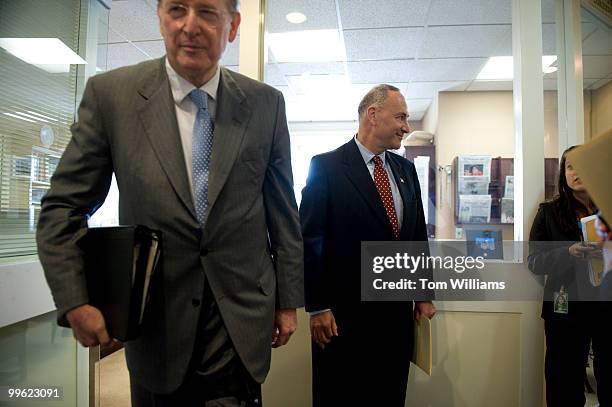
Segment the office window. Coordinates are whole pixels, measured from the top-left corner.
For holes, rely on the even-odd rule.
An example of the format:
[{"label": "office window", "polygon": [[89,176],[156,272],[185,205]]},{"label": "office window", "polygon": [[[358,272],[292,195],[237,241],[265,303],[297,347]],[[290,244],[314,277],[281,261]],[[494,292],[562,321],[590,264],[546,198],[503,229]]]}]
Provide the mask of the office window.
[{"label": "office window", "polygon": [[374,11],[368,11],[369,2],[350,0],[305,2],[296,0],[269,0],[267,9],[265,82],[279,89],[285,97],[292,141],[294,176],[298,201],[312,154],[333,149],[350,140],[358,128],[357,105],[367,91],[377,84],[386,83],[396,86],[406,98],[411,130],[398,153],[413,161],[418,169],[430,238],[463,239],[465,229],[487,226],[503,231],[504,238],[511,240],[513,235],[513,185],[514,123],[512,85],[512,4],[511,0],[454,2],[434,1],[384,2]]},{"label": "office window", "polygon": [[58,161],[70,138],[69,128],[74,119],[78,64],[86,62],[78,56],[79,24],[82,3],[77,0],[49,0],[44,2],[29,0],[5,0],[0,3],[0,109],[0,258],[5,259],[36,254],[35,237],[35,228],[40,208],[40,200],[49,188],[49,183]]}]

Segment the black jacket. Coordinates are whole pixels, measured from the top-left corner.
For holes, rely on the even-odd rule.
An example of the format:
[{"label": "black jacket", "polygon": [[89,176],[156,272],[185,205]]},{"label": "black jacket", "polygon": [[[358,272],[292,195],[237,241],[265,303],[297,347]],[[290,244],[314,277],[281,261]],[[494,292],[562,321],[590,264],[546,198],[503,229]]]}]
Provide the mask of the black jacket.
[{"label": "black jacket", "polygon": [[[312,158],[307,184],[302,193],[300,212],[305,253],[305,294],[307,311],[344,308],[353,310],[352,314],[359,315],[360,294],[361,241],[394,241],[392,228],[377,190],[354,139],[335,150]],[[414,165],[403,157],[387,152],[386,157],[390,165],[401,195],[404,214],[400,232],[400,241],[427,241],[427,234],[418,180]],[[392,308],[391,302],[386,307]]]},{"label": "black jacket", "polygon": [[[554,318],[575,318],[590,310],[594,303],[581,301],[576,302],[576,298],[597,298],[597,289],[590,284],[588,273],[588,264],[586,260],[577,258],[569,254],[569,247],[580,240],[581,233],[577,223],[571,231],[564,231],[558,221],[552,202],[548,202],[541,205],[535,218],[530,232],[528,266],[533,273],[546,276],[542,314],[543,319]],[[553,293],[560,291],[562,285],[568,294],[569,305],[567,314],[554,313],[553,306]]]}]

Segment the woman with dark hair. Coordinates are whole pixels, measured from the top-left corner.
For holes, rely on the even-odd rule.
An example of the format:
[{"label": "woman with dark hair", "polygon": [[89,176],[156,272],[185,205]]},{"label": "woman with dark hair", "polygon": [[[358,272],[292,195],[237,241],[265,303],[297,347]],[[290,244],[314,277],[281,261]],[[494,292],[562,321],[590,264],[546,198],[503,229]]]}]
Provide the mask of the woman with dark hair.
[{"label": "woman with dark hair", "polygon": [[541,204],[530,232],[530,253],[528,263],[529,268],[534,274],[546,275],[542,316],[545,321],[546,349],[545,363],[546,395],[548,407],[583,407],[585,403],[584,386],[586,375],[585,365],[591,339],[595,356],[594,367],[600,407],[612,406],[612,355],[610,351],[609,314],[606,310],[609,304],[592,301],[598,297],[598,291],[589,281],[588,257],[601,255],[599,249],[581,242],[580,219],[594,213],[596,208],[566,156],[573,146],[564,152],[561,159],[558,182],[558,195],[552,200]]}]

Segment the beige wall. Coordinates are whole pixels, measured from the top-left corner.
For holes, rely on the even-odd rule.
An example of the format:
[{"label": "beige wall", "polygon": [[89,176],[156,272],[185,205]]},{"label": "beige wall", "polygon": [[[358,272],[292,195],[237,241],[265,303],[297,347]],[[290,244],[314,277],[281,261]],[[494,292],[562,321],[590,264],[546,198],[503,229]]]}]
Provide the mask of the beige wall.
[{"label": "beige wall", "polygon": [[433,364],[432,377],[428,376],[417,367],[411,365],[407,395],[407,406],[482,406],[515,407],[520,405],[520,360],[517,356],[521,354],[521,315],[517,313],[491,312],[470,312],[440,311],[432,321]]},{"label": "beige wall", "polygon": [[[512,92],[440,92],[438,98],[438,105],[436,141],[436,155],[438,165],[446,166],[452,164],[453,158],[459,155],[470,154],[477,155],[482,154],[505,157],[514,157],[514,127],[512,109]],[[436,238],[450,239],[455,237],[454,209],[454,197],[446,176],[437,177],[437,190],[442,192],[437,195]],[[425,115],[429,128],[435,128],[435,121],[433,116]],[[512,226],[504,226],[504,236],[512,236]]]},{"label": "beige wall", "polygon": [[437,133],[438,117],[438,101],[439,99],[437,95],[436,95],[433,100],[424,116],[422,120],[422,130],[435,134]]},{"label": "beige wall", "polygon": [[283,347],[272,350],[272,363],[270,372],[262,388],[262,398],[266,407],[312,407],[312,383],[311,346],[311,341],[309,329],[309,317],[303,308],[298,310],[298,329],[291,338],[289,343]]},{"label": "beige wall", "polygon": [[591,92],[591,133],[592,137],[596,137],[602,134],[612,128],[612,80],[605,85],[598,89]]},{"label": "beige wall", "polygon": [[[487,92],[440,92],[437,104],[433,103],[423,119],[423,129],[435,133],[437,164],[444,166],[452,164],[453,158],[463,154],[485,155],[508,158],[514,157],[514,120],[512,91],[489,91]],[[437,196],[437,237],[444,239],[455,238],[454,213],[454,198],[445,176],[437,178],[437,190],[443,192]],[[544,92],[545,135],[545,157],[558,157],[558,147],[557,98],[556,92]],[[504,239],[512,240],[513,236],[512,225],[502,225]]]}]

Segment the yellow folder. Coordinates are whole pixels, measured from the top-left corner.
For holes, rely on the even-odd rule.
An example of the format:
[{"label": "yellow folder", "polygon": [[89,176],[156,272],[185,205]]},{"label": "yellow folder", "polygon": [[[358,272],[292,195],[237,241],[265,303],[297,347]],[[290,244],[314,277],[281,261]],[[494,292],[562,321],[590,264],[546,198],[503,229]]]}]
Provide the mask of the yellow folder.
[{"label": "yellow folder", "polygon": [[424,371],[427,375],[431,376],[432,368],[432,335],[431,320],[422,315],[419,321],[414,321],[414,342],[413,356],[411,360],[415,365]]},{"label": "yellow folder", "polygon": [[[596,214],[591,216],[585,217],[580,219],[582,232],[583,241],[586,243],[594,243],[599,242],[602,240],[597,233],[595,226]],[[588,259],[589,269],[589,278],[592,285],[597,286],[601,285],[601,277],[604,267],[603,259],[592,257]]]}]

